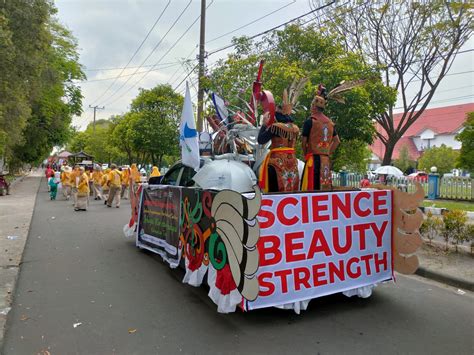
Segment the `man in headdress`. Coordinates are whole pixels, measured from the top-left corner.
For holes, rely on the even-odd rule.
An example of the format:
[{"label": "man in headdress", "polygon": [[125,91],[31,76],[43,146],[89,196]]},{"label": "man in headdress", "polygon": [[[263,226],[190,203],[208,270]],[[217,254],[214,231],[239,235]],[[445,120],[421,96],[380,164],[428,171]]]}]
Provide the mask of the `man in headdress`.
[{"label": "man in headdress", "polygon": [[269,118],[268,114],[266,115],[258,136],[258,144],[265,144],[271,140],[270,152],[267,155],[260,170],[259,187],[265,192],[290,192],[298,190],[299,184],[298,163],[295,152],[295,146],[299,133],[299,129],[293,122],[293,118],[290,116],[292,107],[285,103],[283,107],[278,106],[275,115],[276,122],[269,124]]},{"label": "man in headdress", "polygon": [[336,149],[340,142],[333,122],[323,113],[326,103],[327,97],[326,88],[320,84],[316,94],[311,104],[311,117],[307,119],[304,123],[302,135],[302,146],[305,157],[305,166],[302,179],[301,190],[305,191],[318,190],[332,190],[330,156]]}]

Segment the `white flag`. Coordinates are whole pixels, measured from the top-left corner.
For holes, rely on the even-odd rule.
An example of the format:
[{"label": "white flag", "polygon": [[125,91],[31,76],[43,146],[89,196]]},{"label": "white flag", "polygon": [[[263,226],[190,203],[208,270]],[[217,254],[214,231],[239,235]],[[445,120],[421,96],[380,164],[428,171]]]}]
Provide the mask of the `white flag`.
[{"label": "white flag", "polygon": [[200,165],[200,160],[198,136],[195,123],[191,97],[189,90],[188,84],[186,81],[186,91],[180,123],[180,137],[181,153],[182,163],[187,166],[194,168],[197,171]]}]

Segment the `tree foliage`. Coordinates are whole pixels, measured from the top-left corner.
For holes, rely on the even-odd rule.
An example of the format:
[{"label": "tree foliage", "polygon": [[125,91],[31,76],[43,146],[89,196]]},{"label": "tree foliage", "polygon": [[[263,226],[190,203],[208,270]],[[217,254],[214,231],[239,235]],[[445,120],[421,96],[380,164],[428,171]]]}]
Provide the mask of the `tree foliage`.
[{"label": "tree foliage", "polygon": [[131,111],[119,116],[113,116],[108,120],[100,120],[96,122],[95,132],[91,123],[84,132],[75,132],[68,145],[68,150],[75,151],[83,150],[92,155],[97,162],[136,163],[144,164],[149,163],[155,165],[162,166],[164,161],[175,161],[179,154],[179,143],[178,139],[179,133],[179,120],[183,102],[183,97],[173,91],[170,85],[159,85],[149,90],[141,89],[138,95],[132,102]]},{"label": "tree foliage", "polygon": [[[400,121],[394,123],[394,101],[384,112],[376,114],[375,118],[383,131],[377,134],[385,147],[383,165],[390,164],[395,145],[412,124],[419,118],[430,102],[441,82],[448,72],[458,52],[470,37],[473,27],[473,5],[468,3],[432,1],[417,2],[409,1],[395,2],[390,0],[355,2],[348,6],[338,6],[323,14],[317,13],[316,21],[321,29],[329,36],[337,35],[343,42],[346,50],[360,54],[366,63],[376,65],[382,74],[386,87],[394,88],[400,95],[402,114]],[[311,0],[315,8],[321,4],[321,0]]]},{"label": "tree foliage", "polygon": [[64,144],[71,134],[70,125],[73,115],[81,114],[81,104],[82,96],[80,90],[73,81],[77,79],[83,79],[84,75],[78,62],[77,44],[71,33],[60,24],[55,17],[56,10],[49,0],[19,1],[4,1],[0,5],[0,151],[13,167],[22,163],[33,163],[47,156],[53,146]]},{"label": "tree foliage", "polygon": [[416,165],[416,163],[414,160],[410,159],[408,147],[405,145],[400,148],[399,158],[394,161],[394,165],[406,174],[411,172]]},{"label": "tree foliage", "polygon": [[463,131],[456,136],[456,139],[460,141],[462,144],[459,155],[458,166],[465,169],[469,170],[470,172],[474,172],[474,112],[467,113],[467,119],[463,125]]},{"label": "tree foliage", "polygon": [[333,157],[333,163],[332,170],[336,171],[340,171],[344,167],[351,172],[365,173],[367,166],[367,162],[371,155],[371,151],[365,142],[361,140],[355,139],[351,140],[346,140],[342,141],[340,145],[336,151]]},{"label": "tree foliage", "polygon": [[451,172],[451,170],[455,168],[455,164],[460,153],[443,144],[439,147],[433,147],[428,149],[424,151],[422,156],[418,161],[418,169],[426,171],[430,171],[431,167],[436,166],[439,174],[443,174]]},{"label": "tree foliage", "polygon": [[309,81],[301,95],[294,116],[299,127],[309,114],[309,108],[317,87],[321,82],[330,90],[343,80],[368,79],[367,84],[350,92],[345,95],[346,104],[340,104],[330,100],[325,113],[334,120],[339,134],[342,140],[362,140],[368,144],[372,143],[374,134],[373,118],[385,110],[389,103],[394,102],[396,93],[389,88],[384,87],[374,66],[366,65],[358,55],[346,52],[340,42],[334,37],[324,37],[317,28],[292,25],[281,31],[276,31],[255,43],[245,38],[235,39],[236,52],[231,54],[225,59],[218,61],[217,65],[209,75],[209,88],[223,95],[232,104],[231,108],[245,108],[245,103],[250,99],[252,83],[255,80],[260,57],[265,60],[263,75],[264,88],[272,92],[277,103],[281,103],[282,91],[289,86],[295,78],[308,77]]}]

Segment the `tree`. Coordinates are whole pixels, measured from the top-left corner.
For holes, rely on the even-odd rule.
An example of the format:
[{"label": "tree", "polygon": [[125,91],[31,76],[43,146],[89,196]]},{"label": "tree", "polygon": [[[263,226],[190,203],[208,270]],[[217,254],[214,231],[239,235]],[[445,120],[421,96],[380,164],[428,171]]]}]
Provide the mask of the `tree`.
[{"label": "tree", "polygon": [[405,173],[407,173],[411,170],[416,166],[416,162],[414,160],[410,159],[408,147],[405,144],[400,150],[399,159],[395,160],[394,165],[398,168]]},{"label": "tree", "polygon": [[336,151],[333,157],[333,166],[331,170],[338,171],[342,170],[342,167],[346,167],[348,171],[362,173],[366,172],[367,166],[367,160],[371,157],[371,152],[366,143],[361,140],[354,139],[352,140],[346,140],[342,141],[340,145]]},{"label": "tree", "polygon": [[[385,147],[383,165],[390,165],[395,145],[412,124],[419,118],[430,102],[439,85],[448,72],[458,52],[470,37],[473,27],[472,4],[457,2],[445,2],[437,1],[415,2],[410,1],[396,2],[386,0],[377,2],[371,1],[358,2],[351,7],[338,6],[324,14],[317,13],[317,21],[321,29],[331,36],[337,33],[348,51],[361,54],[367,63],[376,65],[381,71],[386,87],[393,87],[400,95],[402,113],[400,120],[394,122],[394,113],[395,103],[391,104],[384,112],[374,117],[382,129],[377,135]],[[311,0],[315,7],[320,6],[321,0]],[[413,97],[409,97],[409,93],[414,93]]]},{"label": "tree", "polygon": [[467,119],[463,125],[463,131],[456,136],[456,139],[460,141],[462,145],[459,156],[458,165],[459,167],[464,168],[470,171],[470,172],[474,172],[474,112],[467,113]]},{"label": "tree", "polygon": [[130,146],[140,155],[137,160],[142,160],[140,162],[151,161],[153,165],[161,166],[164,155],[177,157],[179,144],[179,120],[184,100],[182,96],[173,91],[170,85],[159,85],[149,90],[141,89],[137,97],[132,101],[129,126],[126,138],[130,140]]},{"label": "tree", "polygon": [[0,136],[4,137],[2,151],[12,166],[35,162],[45,157],[51,150],[54,145],[62,145],[67,141],[71,133],[70,125],[73,115],[81,114],[81,103],[82,97],[79,87],[72,81],[85,78],[78,61],[77,44],[71,33],[58,23],[54,16],[56,11],[51,2],[46,0],[3,1],[0,6]]},{"label": "tree", "polygon": [[272,92],[277,103],[280,103],[283,89],[289,86],[295,78],[308,77],[309,81],[300,97],[298,106],[294,115],[297,124],[301,127],[304,120],[308,117],[310,104],[319,83],[324,83],[330,90],[343,80],[368,79],[365,85],[345,94],[346,105],[329,101],[325,113],[336,122],[338,134],[343,141],[362,141],[368,144],[372,143],[375,132],[373,122],[375,115],[384,112],[389,103],[394,103],[397,92],[384,86],[375,67],[365,64],[357,54],[347,52],[336,38],[323,36],[317,28],[290,25],[281,31],[276,31],[257,42],[244,38],[235,39],[236,52],[232,53],[225,59],[219,61],[208,76],[208,88],[220,94],[229,101],[231,110],[244,109],[250,97],[252,84],[256,77],[259,58],[265,59],[263,78],[264,88]]},{"label": "tree", "polygon": [[424,151],[421,157],[418,162],[418,166],[420,170],[430,171],[430,168],[434,166],[436,167],[439,174],[443,174],[448,173],[455,168],[456,161],[460,153],[443,144],[439,147],[433,147]]}]

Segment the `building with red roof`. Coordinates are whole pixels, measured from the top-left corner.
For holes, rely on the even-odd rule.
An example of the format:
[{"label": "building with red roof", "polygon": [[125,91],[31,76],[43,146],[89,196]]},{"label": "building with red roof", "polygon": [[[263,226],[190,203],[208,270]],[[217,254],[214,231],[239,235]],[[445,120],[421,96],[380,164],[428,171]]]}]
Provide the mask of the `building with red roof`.
[{"label": "building with red roof", "polygon": [[[443,144],[456,150],[461,149],[461,143],[454,138],[463,128],[463,124],[467,118],[467,113],[474,111],[474,103],[469,103],[438,108],[426,109],[418,119],[411,125],[396,145],[391,159],[398,159],[399,157],[401,148],[405,146],[408,148],[409,155],[411,159],[416,160],[420,157],[423,151],[431,147],[438,147]],[[372,156],[370,167],[374,168],[380,165],[383,159],[385,147],[378,137],[371,146]],[[394,125],[397,125],[402,117],[402,113],[394,114]],[[378,132],[384,132],[380,125],[377,125]]]}]

